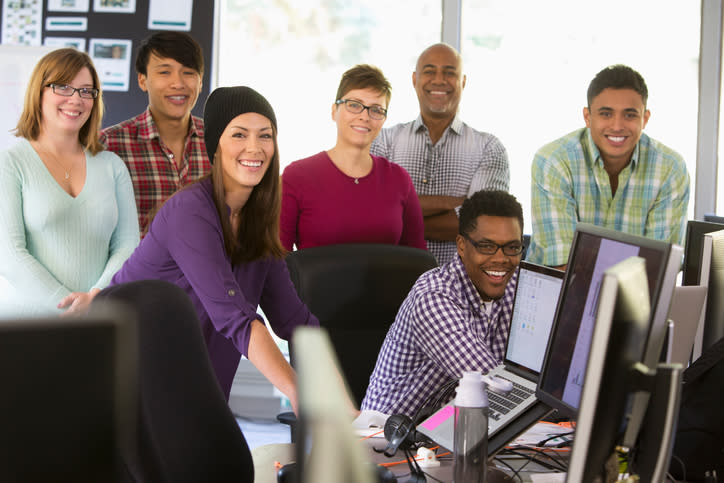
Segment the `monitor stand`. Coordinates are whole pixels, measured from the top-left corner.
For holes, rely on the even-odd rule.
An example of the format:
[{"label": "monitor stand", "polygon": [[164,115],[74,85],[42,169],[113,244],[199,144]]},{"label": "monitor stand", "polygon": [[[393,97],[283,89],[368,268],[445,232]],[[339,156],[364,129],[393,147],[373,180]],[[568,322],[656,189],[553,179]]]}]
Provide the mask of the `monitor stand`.
[{"label": "monitor stand", "polygon": [[637,374],[634,389],[646,391],[650,394],[646,415],[641,426],[637,443],[632,459],[629,463],[629,473],[638,475],[641,481],[661,482],[665,480],[673,447],[675,431],[679,413],[683,372],[682,364],[670,364],[660,363],[654,371],[650,371],[639,363],[634,370]]}]

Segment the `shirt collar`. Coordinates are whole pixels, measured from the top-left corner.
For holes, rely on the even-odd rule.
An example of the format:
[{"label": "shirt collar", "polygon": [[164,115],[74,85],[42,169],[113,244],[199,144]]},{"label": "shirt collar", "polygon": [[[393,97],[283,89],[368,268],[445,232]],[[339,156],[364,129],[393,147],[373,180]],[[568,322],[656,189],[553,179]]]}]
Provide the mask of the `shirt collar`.
[{"label": "shirt collar", "polygon": [[[160,138],[160,134],[151,114],[149,106],[147,107],[143,113],[138,118],[138,122],[140,126],[140,133],[142,137],[147,139]],[[190,127],[188,135],[192,137],[201,137],[201,134],[198,128],[196,120],[192,114],[190,117]]]},{"label": "shirt collar", "polygon": [[[594,142],[591,133],[590,128],[585,128],[585,148],[591,153],[591,157],[593,164],[602,163],[603,162],[598,148]],[[636,145],[632,154],[630,163],[631,169],[635,168],[639,156],[640,150],[641,139],[640,138]]]},{"label": "shirt collar", "polygon": [[[462,289],[464,297],[470,302],[470,306],[476,311],[476,315],[479,316],[483,315],[488,316],[483,307],[483,300],[466,271],[459,254],[456,253],[451,263],[451,268],[458,274],[459,278],[462,282]],[[489,317],[494,317],[499,310],[500,300],[492,300],[492,308]]]},{"label": "shirt collar", "polygon": [[[460,135],[464,124],[457,114],[456,114],[449,126],[446,128],[446,132],[450,130]],[[418,116],[413,123],[413,132],[418,132],[421,130],[427,131],[427,128],[424,123],[421,114],[418,114]]]}]

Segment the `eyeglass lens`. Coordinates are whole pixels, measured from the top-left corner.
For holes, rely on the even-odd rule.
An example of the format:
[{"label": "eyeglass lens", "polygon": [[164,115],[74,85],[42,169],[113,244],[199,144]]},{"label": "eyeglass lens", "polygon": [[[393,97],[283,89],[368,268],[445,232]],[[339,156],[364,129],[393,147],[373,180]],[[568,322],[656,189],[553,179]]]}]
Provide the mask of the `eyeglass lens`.
[{"label": "eyeglass lens", "polygon": [[372,106],[366,106],[358,101],[350,100],[342,100],[338,102],[344,103],[347,110],[352,113],[357,114],[361,113],[363,110],[367,109],[369,114],[371,118],[378,120],[384,119],[386,116],[386,111],[382,107],[374,105]]},{"label": "eyeglass lens", "polygon": [[62,96],[71,97],[77,91],[81,98],[92,99],[96,98],[98,94],[98,90],[94,88],[88,88],[84,87],[80,88],[75,88],[68,85],[50,84],[49,86],[51,87],[54,93]]}]

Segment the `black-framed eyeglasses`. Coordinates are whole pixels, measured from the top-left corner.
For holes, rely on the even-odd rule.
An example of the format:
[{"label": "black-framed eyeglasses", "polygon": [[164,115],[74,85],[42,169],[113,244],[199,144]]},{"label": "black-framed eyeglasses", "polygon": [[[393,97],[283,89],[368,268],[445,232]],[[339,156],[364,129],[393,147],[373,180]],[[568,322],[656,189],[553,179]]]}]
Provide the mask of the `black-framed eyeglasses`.
[{"label": "black-framed eyeglasses", "polygon": [[340,99],[335,102],[336,105],[345,104],[346,110],[357,115],[366,109],[371,119],[380,120],[385,119],[387,115],[387,109],[377,105],[367,106],[358,101],[351,99]]},{"label": "black-framed eyeglasses", "polygon": [[473,245],[480,254],[487,255],[495,255],[499,249],[502,249],[504,255],[512,257],[520,255],[524,249],[522,242],[515,241],[502,245],[496,243],[488,240],[482,241],[474,241],[466,234],[461,235]]},{"label": "black-framed eyeglasses", "polygon": [[100,91],[96,88],[84,87],[79,88],[75,88],[71,86],[67,85],[51,83],[46,85],[46,87],[51,87],[53,92],[58,95],[66,97],[71,97],[76,92],[78,92],[79,97],[86,99],[96,99]]}]

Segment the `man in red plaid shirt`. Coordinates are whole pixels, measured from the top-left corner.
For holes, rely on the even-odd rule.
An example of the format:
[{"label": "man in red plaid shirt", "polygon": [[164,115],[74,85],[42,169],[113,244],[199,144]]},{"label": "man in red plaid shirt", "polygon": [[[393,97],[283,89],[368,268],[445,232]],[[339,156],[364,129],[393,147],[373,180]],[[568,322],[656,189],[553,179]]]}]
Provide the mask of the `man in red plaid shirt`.
[{"label": "man in red plaid shirt", "polygon": [[129,170],[133,184],[141,233],[145,233],[150,216],[156,208],[181,187],[209,173],[211,168],[206,152],[203,134],[203,120],[190,114],[201,92],[204,66],[202,50],[196,41],[184,32],[166,31],[151,35],[141,43],[136,60],[139,87],[149,95],[149,107],[139,115],[103,130],[99,139],[107,148],[122,158]]}]

